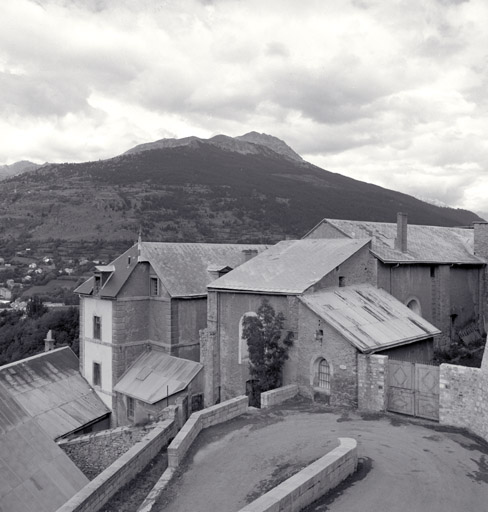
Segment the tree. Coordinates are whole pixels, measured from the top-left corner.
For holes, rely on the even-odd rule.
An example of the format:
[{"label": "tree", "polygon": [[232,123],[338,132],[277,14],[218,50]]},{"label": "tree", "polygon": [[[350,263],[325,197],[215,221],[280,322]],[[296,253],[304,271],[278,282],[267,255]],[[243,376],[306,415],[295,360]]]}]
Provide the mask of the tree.
[{"label": "tree", "polygon": [[27,303],[26,309],[26,313],[28,318],[38,318],[45,314],[49,310],[44,304],[40,297],[35,294]]},{"label": "tree", "polygon": [[264,299],[257,311],[257,316],[246,316],[243,321],[243,338],[247,340],[249,352],[249,365],[251,377],[261,393],[279,387],[282,380],[282,368],[288,357],[289,348],[293,345],[294,334],[290,330],[283,338],[283,329],[285,318],[282,312],[276,313],[268,300]]}]

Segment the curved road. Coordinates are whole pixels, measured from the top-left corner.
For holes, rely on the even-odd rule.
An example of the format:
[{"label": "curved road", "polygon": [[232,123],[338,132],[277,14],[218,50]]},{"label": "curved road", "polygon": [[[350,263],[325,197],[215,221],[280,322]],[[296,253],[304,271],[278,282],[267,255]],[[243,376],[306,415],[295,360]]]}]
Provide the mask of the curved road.
[{"label": "curved road", "polygon": [[326,407],[303,401],[297,401],[266,411],[254,411],[220,426],[213,427],[201,433],[183,465],[181,474],[175,478],[155,508],[167,512],[235,512],[309,463],[337,446],[337,437],[352,437],[357,439],[360,462],[359,471],[348,481],[325,498],[308,508],[307,511],[356,512],[480,512],[488,510],[488,444],[457,429],[443,428],[433,422],[413,420],[392,415],[359,414],[355,412],[331,412]]}]

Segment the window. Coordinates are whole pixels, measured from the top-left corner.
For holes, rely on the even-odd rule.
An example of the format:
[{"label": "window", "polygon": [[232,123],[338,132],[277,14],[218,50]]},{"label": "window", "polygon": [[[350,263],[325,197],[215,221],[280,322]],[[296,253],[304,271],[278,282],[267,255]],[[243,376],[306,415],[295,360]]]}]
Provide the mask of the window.
[{"label": "window", "polygon": [[94,289],[93,293],[97,295],[100,291],[101,283],[101,276],[97,275],[95,276],[94,277]]},{"label": "window", "polygon": [[330,392],[330,368],[328,363],[324,358],[319,362],[318,369],[318,387],[323,389]]},{"label": "window", "polygon": [[410,310],[414,311],[416,314],[421,315],[421,309],[419,301],[416,299],[412,299],[408,301],[407,306]]},{"label": "window", "polygon": [[151,277],[150,280],[150,295],[153,296],[159,296],[160,287],[159,284],[159,279],[154,277]]},{"label": "window", "polygon": [[96,362],[93,362],[93,385],[96,386],[101,386],[101,364]]},{"label": "window", "polygon": [[101,340],[101,317],[97,316],[93,316],[93,338]]},{"label": "window", "polygon": [[127,396],[126,399],[127,415],[127,419],[132,420],[133,420],[134,416],[134,399],[131,397]]},{"label": "window", "polygon": [[339,276],[339,287],[345,287],[346,285],[346,280],[345,276]]}]

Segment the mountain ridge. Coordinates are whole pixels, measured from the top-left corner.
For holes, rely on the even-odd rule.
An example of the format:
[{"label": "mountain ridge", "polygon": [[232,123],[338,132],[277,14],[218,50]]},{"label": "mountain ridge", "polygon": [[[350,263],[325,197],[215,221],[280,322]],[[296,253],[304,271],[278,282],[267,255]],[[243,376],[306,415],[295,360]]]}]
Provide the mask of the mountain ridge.
[{"label": "mountain ridge", "polygon": [[36,170],[3,180],[0,192],[0,236],[6,238],[84,240],[135,240],[140,228],[146,240],[172,241],[273,243],[287,237],[299,238],[323,218],[395,222],[397,211],[407,212],[410,223],[446,226],[469,225],[480,218],[471,211],[438,207],[404,194],[327,171],[305,161],[283,142],[271,136],[251,132],[239,138],[220,136],[204,139],[193,137],[156,141],[157,147],[147,144],[110,159],[83,163],[46,164]]}]

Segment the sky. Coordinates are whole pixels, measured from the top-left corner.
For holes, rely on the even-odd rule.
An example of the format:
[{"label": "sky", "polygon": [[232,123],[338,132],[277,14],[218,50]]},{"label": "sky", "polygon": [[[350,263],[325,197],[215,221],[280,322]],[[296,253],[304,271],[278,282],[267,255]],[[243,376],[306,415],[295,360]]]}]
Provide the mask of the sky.
[{"label": "sky", "polygon": [[138,144],[161,139],[194,135],[205,138],[222,133],[234,137],[254,130],[281,138],[306,160],[328,170],[450,206],[481,212],[488,219],[488,140],[488,2],[482,0],[54,0],[0,0],[0,165],[26,159],[35,162],[78,162],[113,157]]}]

